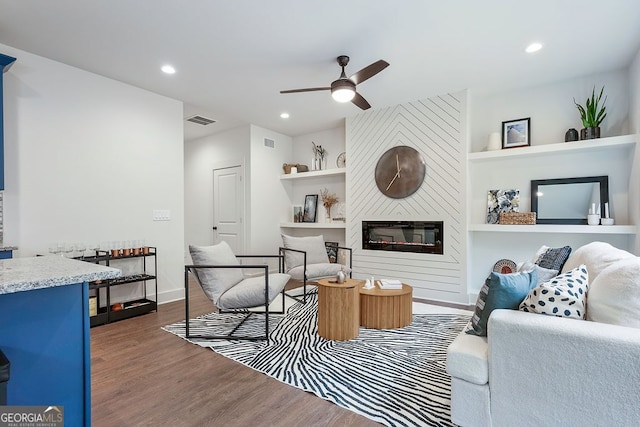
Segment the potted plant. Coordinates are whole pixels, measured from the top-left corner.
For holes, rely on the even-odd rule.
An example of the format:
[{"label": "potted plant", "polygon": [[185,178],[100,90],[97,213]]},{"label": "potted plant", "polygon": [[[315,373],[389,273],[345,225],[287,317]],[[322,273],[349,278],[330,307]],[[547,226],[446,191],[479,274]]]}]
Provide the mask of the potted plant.
[{"label": "potted plant", "polygon": [[601,90],[598,97],[595,96],[595,85],[591,96],[587,98],[586,102],[584,107],[576,102],[574,97],[574,103],[579,111],[580,113],[582,123],[584,127],[581,131],[580,138],[581,140],[598,138],[600,137],[600,125],[606,116],[606,98],[600,103],[603,95],[604,85]]}]

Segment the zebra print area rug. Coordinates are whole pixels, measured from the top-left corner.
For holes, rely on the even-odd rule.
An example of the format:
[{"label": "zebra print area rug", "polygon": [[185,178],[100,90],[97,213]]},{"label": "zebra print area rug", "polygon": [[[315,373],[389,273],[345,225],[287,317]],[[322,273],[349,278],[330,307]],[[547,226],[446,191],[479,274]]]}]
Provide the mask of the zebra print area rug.
[{"label": "zebra print area rug", "polygon": [[[317,336],[317,295],[313,295],[307,304],[297,303],[290,308],[286,315],[270,315],[270,321],[273,326],[270,342],[220,341],[209,342],[195,339],[187,341],[211,349],[220,354],[290,385],[315,394],[338,405],[389,426],[454,426],[450,419],[450,376],[445,372],[446,347],[464,327],[471,316],[447,314],[414,315],[412,324],[404,328],[391,330],[381,330],[361,328],[359,337],[349,341],[330,341]],[[222,333],[236,322],[237,316],[212,313],[191,320],[190,329],[195,333]],[[244,332],[263,331],[264,320],[263,316],[251,316]],[[163,329],[184,338],[184,321],[163,327]]]}]

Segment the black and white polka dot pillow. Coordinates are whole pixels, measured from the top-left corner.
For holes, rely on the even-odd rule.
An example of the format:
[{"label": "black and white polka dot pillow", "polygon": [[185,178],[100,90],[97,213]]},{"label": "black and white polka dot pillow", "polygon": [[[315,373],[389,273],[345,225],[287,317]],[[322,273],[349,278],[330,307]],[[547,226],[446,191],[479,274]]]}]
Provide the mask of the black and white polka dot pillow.
[{"label": "black and white polka dot pillow", "polygon": [[529,293],[519,306],[519,310],[528,312],[551,315],[559,317],[566,317],[578,319],[585,319],[585,313],[586,297],[589,285],[587,267],[583,264],[573,270],[555,277],[533,289]]}]

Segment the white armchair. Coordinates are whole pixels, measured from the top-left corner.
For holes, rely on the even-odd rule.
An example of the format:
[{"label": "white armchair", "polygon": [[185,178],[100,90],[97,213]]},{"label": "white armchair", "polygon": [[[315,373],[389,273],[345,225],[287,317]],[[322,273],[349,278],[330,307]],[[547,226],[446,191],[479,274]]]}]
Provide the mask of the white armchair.
[{"label": "white armchair", "polygon": [[311,283],[323,278],[335,277],[339,271],[343,271],[351,277],[352,252],[351,248],[341,247],[336,248],[340,251],[345,251],[348,255],[348,266],[338,262],[334,263],[329,262],[329,258],[327,252],[328,249],[325,243],[322,235],[301,237],[289,236],[282,233],[283,247],[279,247],[279,254],[283,256],[282,261],[281,271],[290,275],[292,279],[302,282],[303,286],[303,296],[302,300],[306,303],[307,284]]}]

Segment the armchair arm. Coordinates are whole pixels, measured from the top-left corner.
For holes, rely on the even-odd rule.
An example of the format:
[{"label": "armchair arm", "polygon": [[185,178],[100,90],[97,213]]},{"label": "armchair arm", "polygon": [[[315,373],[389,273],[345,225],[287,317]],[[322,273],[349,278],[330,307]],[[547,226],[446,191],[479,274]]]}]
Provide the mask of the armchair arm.
[{"label": "armchair arm", "polygon": [[286,251],[295,252],[303,254],[303,265],[306,267],[304,268],[306,271],[307,259],[307,255],[306,251],[295,249],[284,247],[279,247],[280,267],[278,271],[282,273],[285,272],[285,253]]},{"label": "armchair arm", "polygon": [[496,310],[491,314],[488,325],[489,381],[491,397],[491,410],[495,425],[521,425],[524,419],[531,425],[594,425],[605,419],[607,425],[635,425],[640,417],[640,407],[636,400],[640,393],[640,330],[631,328],[593,322],[508,310]]}]

